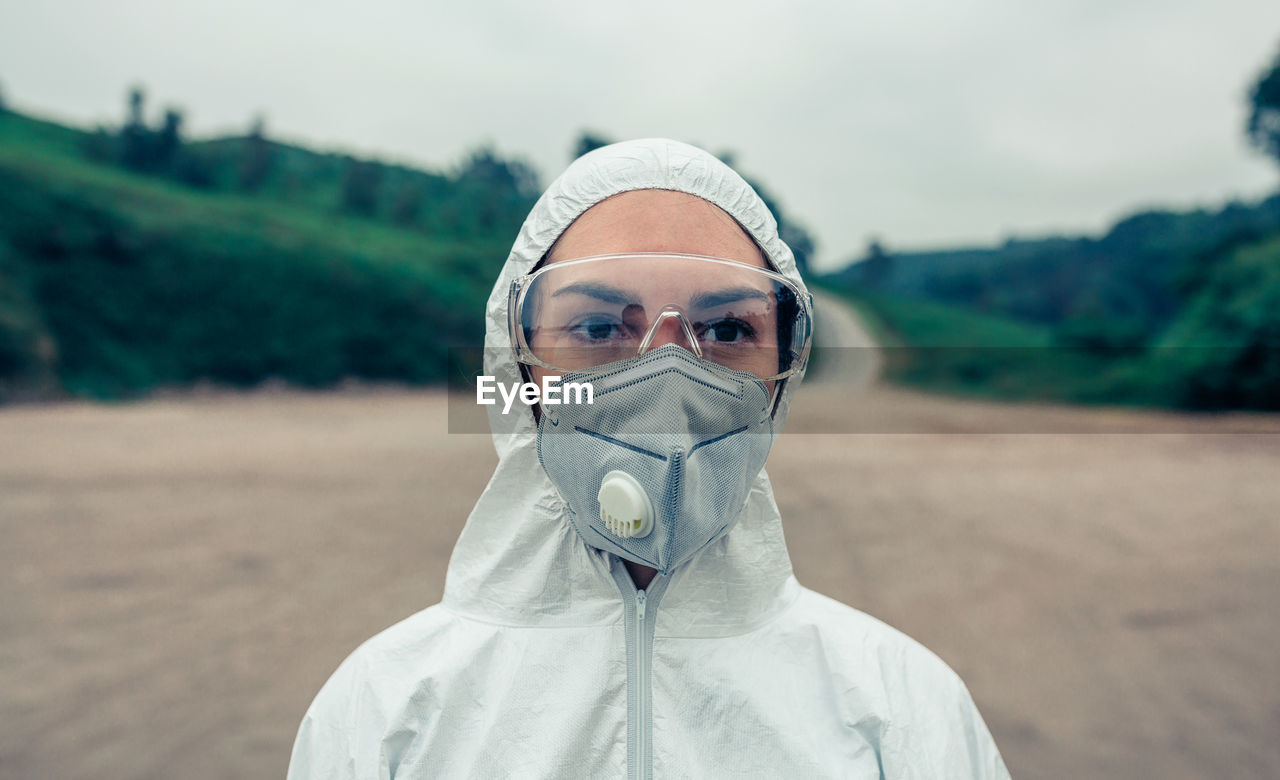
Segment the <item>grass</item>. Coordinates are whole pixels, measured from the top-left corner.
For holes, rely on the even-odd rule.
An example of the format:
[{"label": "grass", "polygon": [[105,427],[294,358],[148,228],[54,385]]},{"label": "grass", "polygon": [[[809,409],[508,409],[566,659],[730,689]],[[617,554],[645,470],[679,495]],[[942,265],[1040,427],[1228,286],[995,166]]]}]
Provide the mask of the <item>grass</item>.
[{"label": "grass", "polygon": [[127,397],[158,386],[206,380],[249,385],[273,376],[306,386],[325,386],[348,376],[414,382],[442,382],[449,370],[448,346],[479,344],[483,336],[482,305],[508,247],[507,240],[463,241],[436,238],[385,224],[238,195],[198,192],[174,183],[88,162],[77,155],[83,133],[12,114],[0,115],[0,398],[22,383],[53,384],[70,393],[103,398]]},{"label": "grass", "polygon": [[1138,356],[1130,353],[1107,353],[1055,344],[1052,329],[971,311],[959,307],[844,288],[828,288],[858,308],[877,342],[886,349],[886,377],[891,381],[928,391],[971,397],[1023,401],[1044,400],[1081,403],[1105,403],[1131,405],[1166,405],[1170,400]]}]

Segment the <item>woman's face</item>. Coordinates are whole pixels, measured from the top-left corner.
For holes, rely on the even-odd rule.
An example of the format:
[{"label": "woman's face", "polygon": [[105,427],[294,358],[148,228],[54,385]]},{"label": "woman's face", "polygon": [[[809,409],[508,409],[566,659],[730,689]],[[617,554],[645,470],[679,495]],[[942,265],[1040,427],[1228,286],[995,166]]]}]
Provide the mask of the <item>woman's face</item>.
[{"label": "woman's face", "polygon": [[[662,190],[640,190],[620,194],[595,205],[579,217],[561,236],[547,257],[546,265],[584,257],[645,252],[665,252],[716,257],[763,269],[768,268],[760,250],[739,224],[723,210],[705,200],[684,193]],[[654,296],[667,298],[664,302],[679,302],[681,290],[706,281],[664,274],[662,279],[650,279],[646,287]],[[678,320],[673,318],[661,322],[649,349],[671,342],[688,348],[688,340]],[[716,266],[703,267],[694,260],[678,259],[661,261],[688,263],[690,274],[714,273]],[[540,383],[548,371],[536,366],[530,366],[533,381]],[[767,382],[771,393],[774,382]]]}]

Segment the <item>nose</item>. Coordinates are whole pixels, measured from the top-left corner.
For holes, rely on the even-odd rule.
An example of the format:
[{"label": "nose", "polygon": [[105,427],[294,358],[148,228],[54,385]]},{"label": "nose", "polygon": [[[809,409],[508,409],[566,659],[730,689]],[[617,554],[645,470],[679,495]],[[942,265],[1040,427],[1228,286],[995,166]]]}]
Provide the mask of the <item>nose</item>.
[{"label": "nose", "polygon": [[639,346],[638,354],[642,354],[651,349],[670,344],[687,347],[698,357],[702,358],[702,351],[691,324],[681,311],[673,306],[666,306],[657,316]]},{"label": "nose", "polygon": [[675,318],[669,318],[655,323],[656,331],[649,348],[653,349],[668,344],[677,344],[688,348],[690,347],[680,324]]}]

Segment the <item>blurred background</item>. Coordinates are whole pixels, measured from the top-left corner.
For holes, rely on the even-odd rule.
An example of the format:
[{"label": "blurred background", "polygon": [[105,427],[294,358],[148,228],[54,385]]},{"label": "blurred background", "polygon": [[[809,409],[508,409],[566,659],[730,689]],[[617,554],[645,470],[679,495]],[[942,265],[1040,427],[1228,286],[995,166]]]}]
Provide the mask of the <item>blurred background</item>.
[{"label": "blurred background", "polygon": [[799,580],[904,629],[942,656],[969,684],[1015,777],[1280,776],[1280,677],[1272,650],[1280,641],[1280,563],[1280,7],[1268,2],[874,4],[794,7],[671,3],[590,11],[562,2],[441,8],[405,3],[194,3],[61,1],[0,9],[0,623],[0,777],[280,777],[296,726],[318,686],[361,640],[439,599],[451,545],[495,463],[489,439],[450,428],[446,384],[475,368],[458,356],[483,340],[483,303],[523,218],[545,185],[577,155],[613,140],[664,135],[704,146],[740,170],[768,201],[819,298],[821,352],[770,463]]}]

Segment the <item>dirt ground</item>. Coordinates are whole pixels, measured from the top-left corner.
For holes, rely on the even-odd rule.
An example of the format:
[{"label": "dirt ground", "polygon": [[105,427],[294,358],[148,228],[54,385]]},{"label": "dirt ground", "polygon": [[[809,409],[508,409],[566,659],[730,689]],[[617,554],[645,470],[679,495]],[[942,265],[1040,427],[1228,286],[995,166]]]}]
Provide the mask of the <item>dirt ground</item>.
[{"label": "dirt ground", "polygon": [[[937,652],[967,680],[1015,778],[1280,777],[1280,434],[1203,433],[1280,427],[1275,418],[1194,419],[1171,415],[1004,407],[935,399],[882,388],[854,397],[828,385],[802,394],[769,462],[799,580],[901,628]],[[115,406],[81,404],[0,408],[0,776],[7,778],[270,778],[283,776],[295,730],[308,702],[335,667],[362,639],[439,599],[450,548],[496,461],[487,435],[447,434],[444,396],[430,391],[364,390],[330,394],[283,392],[165,399]],[[830,434],[858,427],[887,433]]]}]

